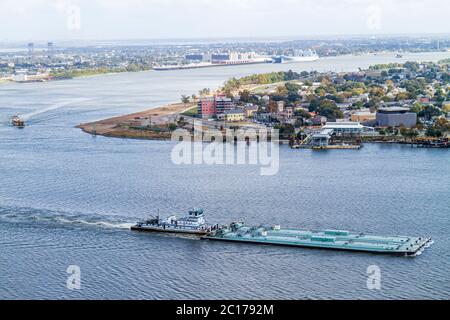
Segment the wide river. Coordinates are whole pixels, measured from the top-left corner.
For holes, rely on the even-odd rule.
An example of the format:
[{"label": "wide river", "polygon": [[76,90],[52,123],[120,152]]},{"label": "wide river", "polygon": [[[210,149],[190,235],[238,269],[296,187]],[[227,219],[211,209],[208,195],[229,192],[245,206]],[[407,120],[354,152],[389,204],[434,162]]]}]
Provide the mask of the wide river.
[{"label": "wide river", "polygon": [[[169,157],[174,144],[167,142],[128,140],[90,136],[75,128],[75,124],[140,110],[178,100],[182,94],[191,94],[204,87],[215,88],[230,77],[277,70],[353,71],[374,64],[409,60],[434,61],[449,57],[450,53],[407,54],[403,59],[395,59],[394,54],[327,58],[313,63],[282,65],[258,65],[165,72],[148,72],[95,76],[60,82],[0,85],[0,262],[0,299],[254,299],[260,298],[289,299],[417,299],[450,298],[450,153],[446,150],[424,150],[401,146],[367,145],[360,151],[317,152],[280,147],[280,172],[274,176],[261,176],[258,166],[176,166]],[[225,223],[241,219],[250,224],[274,224],[311,229],[343,229],[383,235],[430,236],[436,243],[419,257],[411,258],[240,244],[215,243],[183,238],[131,233],[128,229],[133,222],[159,212],[163,215],[182,215],[191,207],[203,207],[210,222]],[[81,290],[69,290],[66,286],[69,265],[79,266],[81,271]],[[368,290],[367,285],[367,268],[374,265],[381,269],[381,290]],[[26,115],[29,125],[22,131],[7,125],[7,119],[14,114]]]}]

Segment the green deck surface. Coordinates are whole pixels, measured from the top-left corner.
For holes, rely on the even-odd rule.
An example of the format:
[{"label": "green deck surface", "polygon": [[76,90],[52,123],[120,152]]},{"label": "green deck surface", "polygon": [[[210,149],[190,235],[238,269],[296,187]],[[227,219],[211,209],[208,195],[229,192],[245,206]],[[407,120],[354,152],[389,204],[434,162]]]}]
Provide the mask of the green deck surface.
[{"label": "green deck surface", "polygon": [[240,224],[236,225],[232,224],[229,228],[223,228],[214,234],[208,235],[205,239],[229,241],[281,245],[316,248],[357,251],[412,255],[418,253],[432,241],[428,238],[399,236],[379,236],[353,233],[346,231],[338,230],[312,231],[292,229],[285,229],[275,230],[274,228],[256,227],[251,228]]}]

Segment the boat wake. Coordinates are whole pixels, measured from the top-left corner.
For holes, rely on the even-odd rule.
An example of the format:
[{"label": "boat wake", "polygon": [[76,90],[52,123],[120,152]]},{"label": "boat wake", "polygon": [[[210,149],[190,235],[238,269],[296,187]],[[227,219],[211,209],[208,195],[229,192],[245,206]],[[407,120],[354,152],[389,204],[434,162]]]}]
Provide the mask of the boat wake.
[{"label": "boat wake", "polygon": [[116,229],[129,230],[134,223],[122,217],[90,214],[78,213],[65,213],[53,211],[30,208],[6,207],[0,207],[0,223],[2,222],[30,224],[40,223],[50,225],[68,225],[84,227],[90,227],[110,229]]},{"label": "boat wake", "polygon": [[[29,121],[33,118],[39,115],[60,109],[64,107],[65,107],[76,104],[83,103],[92,99],[83,98],[80,98],[76,99],[71,99],[67,101],[63,102],[57,103],[53,105],[40,109],[34,111],[29,113],[20,115],[20,119],[24,121]],[[6,123],[9,122],[9,119],[2,119],[4,120],[0,120],[1,121]]]}]

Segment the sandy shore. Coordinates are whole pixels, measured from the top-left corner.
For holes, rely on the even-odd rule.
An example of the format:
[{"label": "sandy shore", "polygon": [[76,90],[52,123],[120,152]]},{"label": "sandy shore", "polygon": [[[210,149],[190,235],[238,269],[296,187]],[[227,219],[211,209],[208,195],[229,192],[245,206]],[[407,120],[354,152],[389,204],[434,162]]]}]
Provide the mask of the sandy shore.
[{"label": "sandy shore", "polygon": [[130,114],[93,122],[81,124],[76,127],[90,134],[94,134],[111,137],[150,139],[155,139],[162,140],[171,138],[171,132],[167,132],[163,130],[141,130],[138,128],[147,125],[151,123],[152,127],[159,129],[163,129],[170,123],[175,122],[178,116],[182,113],[194,107],[194,104],[189,104],[175,103]]}]

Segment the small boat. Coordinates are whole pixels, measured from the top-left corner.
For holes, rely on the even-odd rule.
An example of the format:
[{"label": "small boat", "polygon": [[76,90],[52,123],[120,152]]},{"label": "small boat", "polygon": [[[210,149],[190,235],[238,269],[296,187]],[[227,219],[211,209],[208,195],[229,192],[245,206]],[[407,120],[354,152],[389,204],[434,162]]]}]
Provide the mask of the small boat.
[{"label": "small boat", "polygon": [[156,232],[161,233],[184,234],[196,235],[203,236],[207,235],[217,228],[206,224],[204,217],[204,213],[202,209],[194,209],[189,211],[189,215],[187,217],[177,218],[176,216],[172,216],[166,219],[161,219],[159,216],[142,221],[131,227],[131,231]]},{"label": "small boat", "polygon": [[396,55],[397,60],[398,59],[404,58],[403,57],[403,55],[399,53]]},{"label": "small boat", "polygon": [[11,124],[16,127],[22,128],[25,127],[25,123],[22,119],[17,116],[13,116],[11,120]]}]

